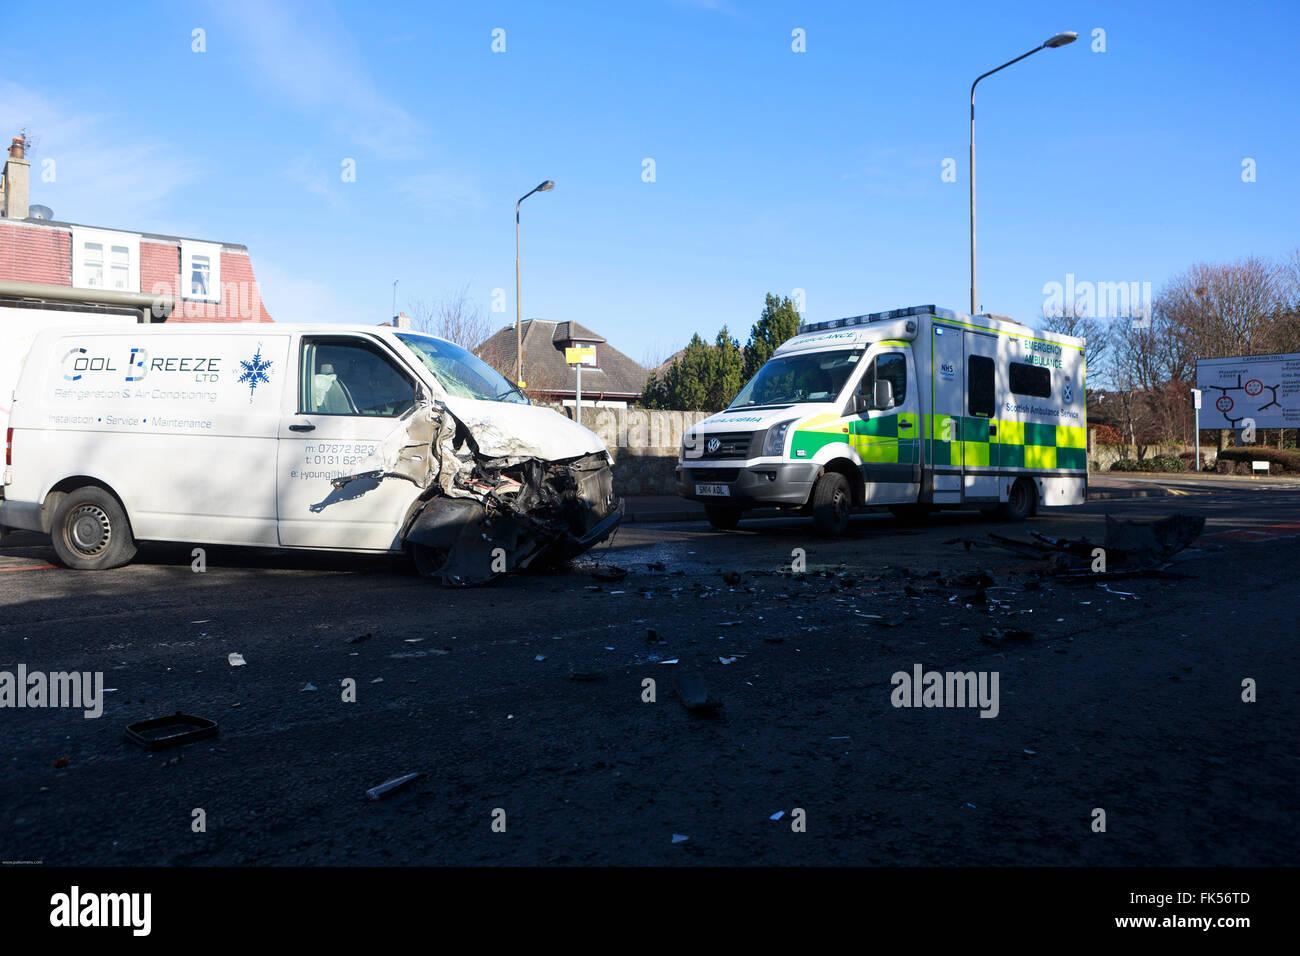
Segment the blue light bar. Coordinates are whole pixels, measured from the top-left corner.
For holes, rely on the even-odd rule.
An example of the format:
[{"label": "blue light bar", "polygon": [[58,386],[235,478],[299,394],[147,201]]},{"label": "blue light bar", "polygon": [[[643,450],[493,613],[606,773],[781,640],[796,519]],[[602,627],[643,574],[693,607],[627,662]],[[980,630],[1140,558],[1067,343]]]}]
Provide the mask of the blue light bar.
[{"label": "blue light bar", "polygon": [[879,312],[800,325],[797,334],[864,325],[875,322],[886,321],[912,316],[932,316],[941,318],[956,319],[964,316],[964,314],[930,304],[901,308]]}]

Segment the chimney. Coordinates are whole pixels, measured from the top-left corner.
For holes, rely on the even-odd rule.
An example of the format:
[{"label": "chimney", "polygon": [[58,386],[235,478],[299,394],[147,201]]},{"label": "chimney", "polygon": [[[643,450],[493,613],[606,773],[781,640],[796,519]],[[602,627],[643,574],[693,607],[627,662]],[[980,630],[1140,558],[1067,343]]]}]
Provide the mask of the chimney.
[{"label": "chimney", "polygon": [[4,169],[3,209],[0,211],[6,219],[26,219],[29,215],[29,177],[30,163],[24,158],[26,142],[25,136],[15,136],[12,141]]}]

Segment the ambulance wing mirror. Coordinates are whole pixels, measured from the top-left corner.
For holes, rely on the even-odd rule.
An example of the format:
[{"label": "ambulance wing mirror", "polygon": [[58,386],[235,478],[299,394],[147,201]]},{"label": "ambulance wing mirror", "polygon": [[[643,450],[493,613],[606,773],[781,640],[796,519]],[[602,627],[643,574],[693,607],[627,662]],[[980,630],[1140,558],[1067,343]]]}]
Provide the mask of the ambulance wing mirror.
[{"label": "ambulance wing mirror", "polygon": [[874,390],[872,398],[872,407],[876,409],[887,409],[893,405],[893,401],[892,382],[885,379],[877,379],[874,383]]}]

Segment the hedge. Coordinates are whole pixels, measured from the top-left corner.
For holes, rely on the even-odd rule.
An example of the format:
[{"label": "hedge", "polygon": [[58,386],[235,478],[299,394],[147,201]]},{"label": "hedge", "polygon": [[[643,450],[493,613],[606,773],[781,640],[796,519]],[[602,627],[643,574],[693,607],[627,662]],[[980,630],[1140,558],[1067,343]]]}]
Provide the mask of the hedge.
[{"label": "hedge", "polygon": [[[1219,461],[1249,464],[1255,460],[1268,461],[1273,466],[1279,466],[1283,472],[1300,473],[1300,453],[1259,446],[1249,446],[1247,447],[1232,447],[1221,450],[1217,456]],[[1271,471],[1276,473],[1279,468],[1273,467]]]}]

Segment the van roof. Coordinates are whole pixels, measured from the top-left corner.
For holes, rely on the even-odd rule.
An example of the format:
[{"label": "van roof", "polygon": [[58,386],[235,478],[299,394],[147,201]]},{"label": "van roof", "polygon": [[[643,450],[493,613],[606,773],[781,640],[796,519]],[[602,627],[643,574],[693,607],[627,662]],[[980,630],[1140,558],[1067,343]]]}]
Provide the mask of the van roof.
[{"label": "van roof", "polygon": [[96,333],[155,334],[215,333],[258,336],[280,333],[308,332],[325,334],[334,333],[369,333],[373,334],[396,333],[418,334],[436,338],[430,334],[411,329],[395,328],[391,326],[331,323],[284,323],[224,322],[178,322],[174,323],[148,323],[135,326],[119,326],[107,327],[91,324],[75,326],[53,326],[48,330],[60,333]]},{"label": "van roof", "polygon": [[1037,329],[1004,315],[985,313],[974,315],[929,305],[920,305],[800,325],[796,336],[787,341],[782,347],[790,346],[797,348],[813,344],[824,345],[833,344],[830,335],[842,340],[845,345],[867,344],[887,338],[914,339],[915,333],[906,332],[907,319],[932,318],[965,324],[1001,332],[1066,344],[1082,349],[1086,340],[1059,333]]}]

